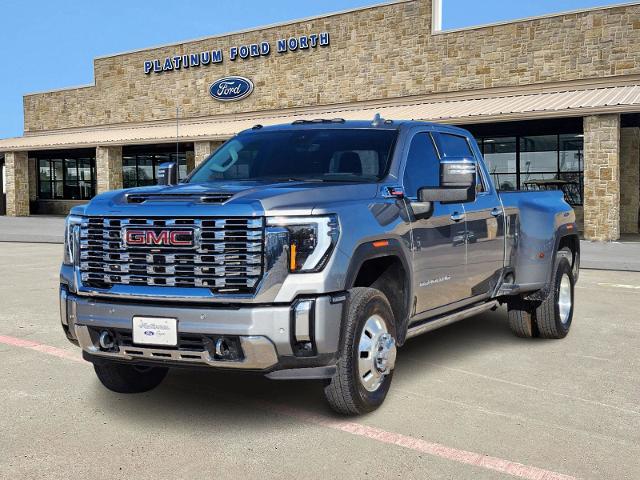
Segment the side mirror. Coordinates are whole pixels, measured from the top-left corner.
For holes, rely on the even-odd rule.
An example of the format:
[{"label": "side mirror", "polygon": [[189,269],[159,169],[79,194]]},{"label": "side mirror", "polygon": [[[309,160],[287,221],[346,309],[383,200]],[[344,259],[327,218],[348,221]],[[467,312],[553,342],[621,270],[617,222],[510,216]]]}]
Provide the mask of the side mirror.
[{"label": "side mirror", "polygon": [[477,162],[472,159],[462,158],[460,159],[447,159],[442,161],[440,167],[440,186],[443,188],[458,188],[467,189],[471,188],[475,190],[476,182]]},{"label": "side mirror", "polygon": [[158,177],[158,185],[163,185],[170,186],[178,184],[178,167],[176,162],[167,162],[163,163],[159,166]]},{"label": "side mirror", "polygon": [[471,159],[448,159],[441,162],[440,169],[440,187],[423,187],[418,192],[418,198],[419,202],[433,202],[438,201],[442,203],[448,203],[471,202],[475,200],[476,196],[476,181],[477,163]]}]

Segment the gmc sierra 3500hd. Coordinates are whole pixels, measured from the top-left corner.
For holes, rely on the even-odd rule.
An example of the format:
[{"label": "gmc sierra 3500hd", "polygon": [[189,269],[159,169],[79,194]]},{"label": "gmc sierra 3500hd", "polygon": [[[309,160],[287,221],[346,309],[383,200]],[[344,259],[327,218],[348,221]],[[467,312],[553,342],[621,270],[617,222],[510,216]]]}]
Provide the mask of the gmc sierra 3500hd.
[{"label": "gmc sierra 3500hd", "polygon": [[84,358],[93,363],[98,378],[110,390],[125,393],[148,391],[160,384],[170,367],[185,366],[257,371],[272,379],[316,379],[324,381],[326,397],[333,409],[345,414],[360,414],[380,407],[391,385],[397,348],[413,337],[506,303],[510,328],[520,337],[564,338],[572,324],[574,287],[579,271],[579,241],[574,212],[559,192],[497,192],[473,136],[460,128],[414,121],[389,121],[376,117],[373,121],[315,120],[270,127],[255,126],[226,142],[179,184],[175,164],[163,164],[158,186],[106,192],[72,211],[67,220],[60,292],[62,325],[69,340],[82,348]]}]

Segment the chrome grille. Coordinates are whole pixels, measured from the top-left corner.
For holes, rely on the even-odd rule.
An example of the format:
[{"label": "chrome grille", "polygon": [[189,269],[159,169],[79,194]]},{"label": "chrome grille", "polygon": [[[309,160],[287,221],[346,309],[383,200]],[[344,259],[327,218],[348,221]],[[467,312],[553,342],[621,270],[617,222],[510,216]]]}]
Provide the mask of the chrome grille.
[{"label": "chrome grille", "polygon": [[[116,218],[90,217],[82,222],[80,233],[80,272],[83,285],[98,288],[110,288],[114,285],[125,285],[210,288],[213,293],[228,294],[252,294],[263,275],[263,245],[264,227],[262,218],[204,218],[200,219],[184,218],[175,219],[155,218]],[[161,245],[145,246],[124,245],[123,230],[131,228],[150,230],[193,229],[196,241],[195,247],[178,247]]]}]

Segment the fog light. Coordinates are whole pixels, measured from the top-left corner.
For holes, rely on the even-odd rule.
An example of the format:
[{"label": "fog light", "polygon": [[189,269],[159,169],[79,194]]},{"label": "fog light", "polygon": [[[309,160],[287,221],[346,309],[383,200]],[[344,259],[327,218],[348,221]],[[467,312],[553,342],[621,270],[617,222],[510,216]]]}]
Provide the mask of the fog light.
[{"label": "fog light", "polygon": [[113,335],[109,331],[105,330],[100,333],[99,340],[99,344],[101,349],[105,351],[112,350],[115,346],[115,341]]}]

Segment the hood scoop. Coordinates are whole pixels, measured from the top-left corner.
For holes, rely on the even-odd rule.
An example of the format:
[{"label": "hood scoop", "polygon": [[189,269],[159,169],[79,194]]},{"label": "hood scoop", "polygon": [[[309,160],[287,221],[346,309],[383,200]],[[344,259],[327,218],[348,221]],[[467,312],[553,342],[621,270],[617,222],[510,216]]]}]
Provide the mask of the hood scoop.
[{"label": "hood scoop", "polygon": [[219,193],[206,193],[202,194],[186,193],[131,193],[126,195],[127,204],[142,204],[148,202],[185,202],[211,204],[220,204],[225,202],[232,198],[234,194],[232,193],[223,192]]}]

